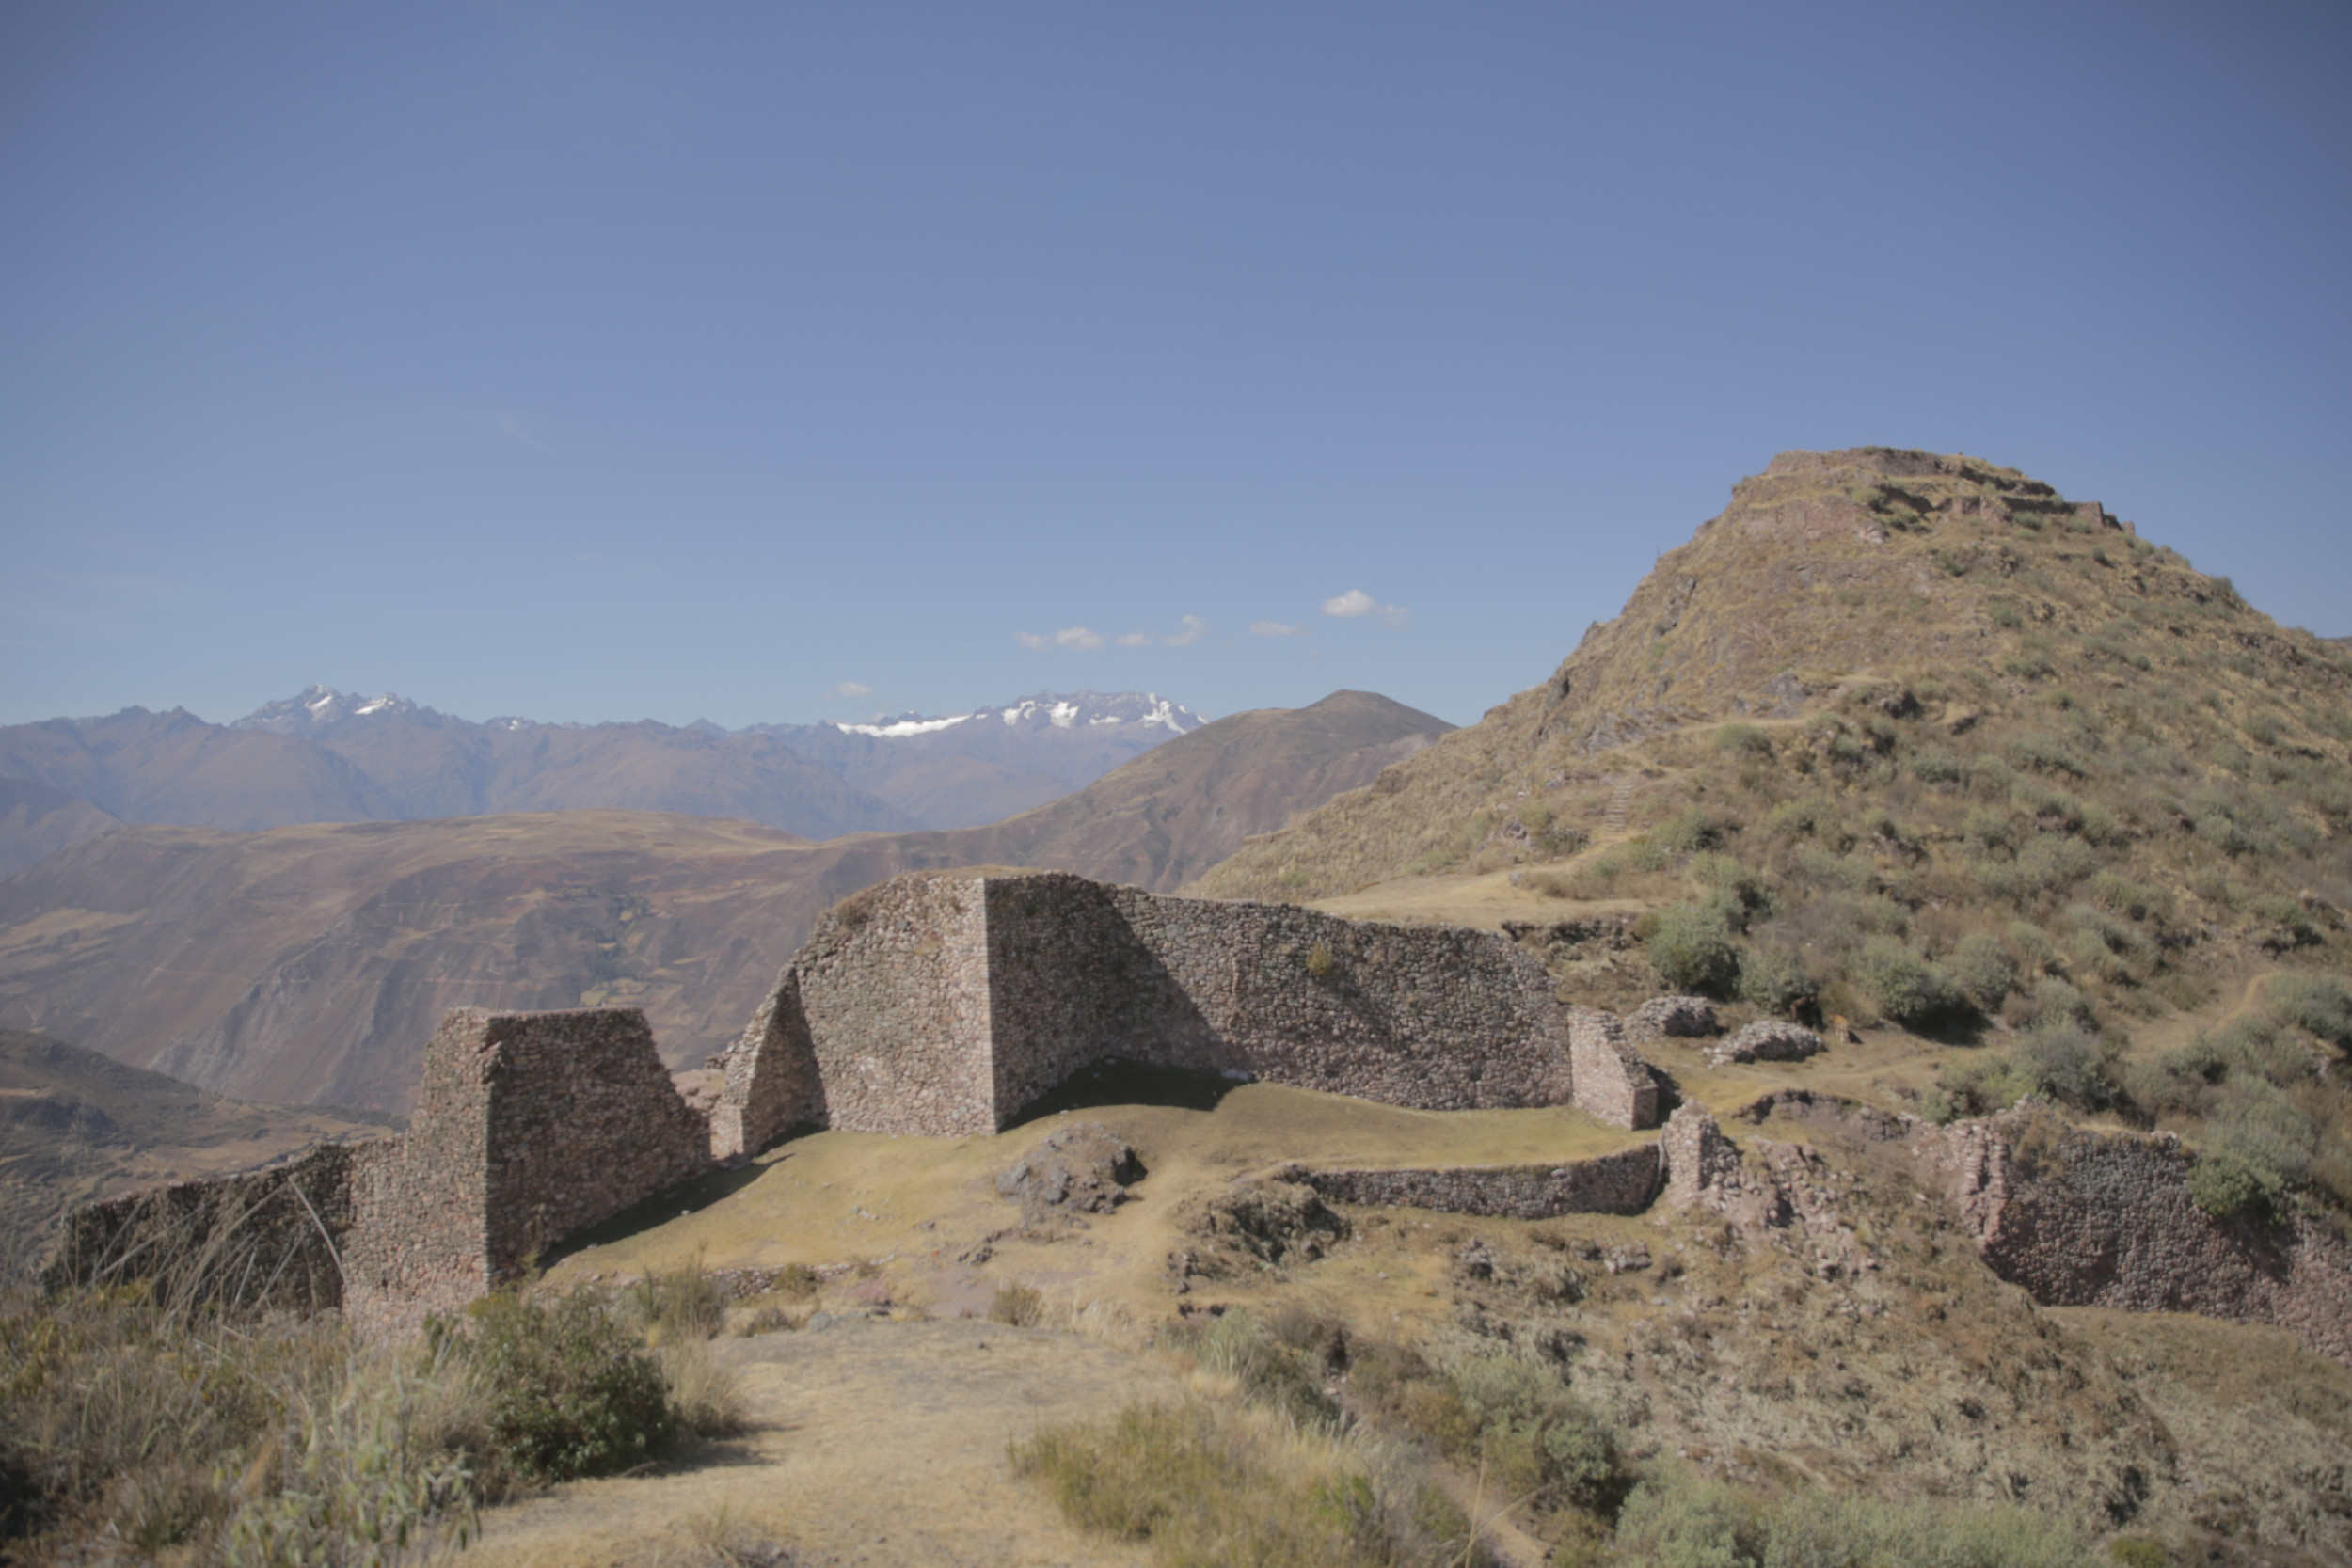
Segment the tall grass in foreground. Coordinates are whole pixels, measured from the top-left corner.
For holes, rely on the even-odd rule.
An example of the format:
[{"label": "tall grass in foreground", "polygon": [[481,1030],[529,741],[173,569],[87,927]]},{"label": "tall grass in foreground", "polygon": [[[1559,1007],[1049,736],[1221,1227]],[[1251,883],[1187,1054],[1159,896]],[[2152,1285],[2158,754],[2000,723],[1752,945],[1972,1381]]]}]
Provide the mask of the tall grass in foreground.
[{"label": "tall grass in foreground", "polygon": [[741,1406],[730,1373],[710,1355],[707,1280],[660,1275],[625,1312],[599,1291],[500,1291],[405,1346],[363,1346],[337,1316],[221,1314],[141,1285],[0,1298],[0,1560],[29,1564],[85,1562],[96,1547],[204,1565],[389,1565],[427,1561],[471,1537],[479,1505],[541,1483],[642,1465],[683,1433],[717,1434],[740,1429]]},{"label": "tall grass in foreground", "polygon": [[[1108,1419],[1049,1428],[1010,1449],[1015,1470],[1041,1482],[1077,1526],[1148,1544],[1163,1568],[1228,1564],[1408,1567],[1490,1562],[1472,1525],[1446,1494],[1438,1453],[1454,1462],[1462,1481],[1515,1500],[1527,1527],[1551,1544],[1553,1564],[1642,1564],[1651,1568],[2084,1568],[2106,1560],[2074,1523],[2021,1509],[1930,1499],[1895,1500],[1808,1488],[1775,1495],[1735,1487],[1681,1465],[1629,1463],[1614,1425],[1570,1392],[1565,1375],[1549,1363],[1492,1354],[1437,1368],[1411,1347],[1350,1339],[1343,1323],[1293,1309],[1264,1323],[1241,1313],[1170,1331],[1161,1342],[1193,1360],[1193,1395],[1181,1401],[1133,1404]],[[1326,1392],[1326,1377],[1344,1378],[1346,1404]]]}]

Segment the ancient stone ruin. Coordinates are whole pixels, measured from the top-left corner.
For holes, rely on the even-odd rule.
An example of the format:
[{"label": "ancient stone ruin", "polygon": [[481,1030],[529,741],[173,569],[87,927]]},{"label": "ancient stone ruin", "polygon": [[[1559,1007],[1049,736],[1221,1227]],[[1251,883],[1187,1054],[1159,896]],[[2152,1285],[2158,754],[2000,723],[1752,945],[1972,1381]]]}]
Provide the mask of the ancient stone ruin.
[{"label": "ancient stone ruin", "polygon": [[49,1281],[182,1275],[208,1293],[289,1306],[338,1307],[359,1322],[389,1327],[464,1304],[572,1236],[671,1186],[758,1151],[799,1126],[943,1136],[994,1132],[1072,1074],[1105,1057],[1255,1078],[1434,1110],[1575,1104],[1626,1128],[1656,1124],[1657,1085],[1605,1014],[1569,1016],[1541,966],[1504,938],[1461,928],[1356,923],[1286,906],[1176,898],[1050,874],[900,876],[830,911],[720,1065],[724,1084],[713,1105],[689,1104],[662,1067],[643,1013],[628,1007],[516,1013],[454,1010],[428,1046],[418,1104],[405,1137],[322,1148],[282,1167],[135,1195],[75,1212],[43,1274]]},{"label": "ancient stone ruin", "polygon": [[1059,873],[977,877],[902,876],[848,900],[826,916],[722,1063],[726,1085],[713,1117],[714,1150],[723,1158],[750,1154],[801,1123],[876,1132],[960,1135],[998,1131],[1029,1103],[1090,1063],[1106,1058],[1232,1074],[1431,1110],[1573,1104],[1620,1127],[1655,1126],[1658,1090],[1648,1070],[1597,1013],[1576,1027],[1541,965],[1503,937],[1460,928],[1350,921],[1291,906],[1168,897]]},{"label": "ancient stone ruin", "polygon": [[[1071,1075],[1107,1058],[1253,1078],[1431,1110],[1569,1105],[1628,1130],[1658,1126],[1660,1085],[1629,1041],[1711,1027],[1696,999],[1663,998],[1627,1020],[1561,1003],[1544,968],[1506,938],[1458,928],[1352,922],[1289,906],[1166,897],[1059,874],[900,876],[831,911],[727,1053],[717,1100],[690,1104],[662,1066],[643,1013],[628,1007],[523,1013],[453,1011],[429,1045],[418,1104],[405,1137],[325,1147],[266,1170],[159,1188],[76,1211],[42,1272],[45,1283],[140,1277],[238,1305],[341,1308],[371,1332],[395,1331],[462,1305],[604,1219],[809,1126],[928,1136],[994,1132]],[[2022,1113],[1947,1129],[1787,1090],[1749,1109],[1755,1122],[1778,1109],[1906,1146],[1997,1272],[2047,1303],[2191,1310],[2281,1324],[2320,1353],[2352,1363],[2352,1254],[2317,1225],[2211,1220],[2186,1197],[2191,1158],[2172,1141],[2074,1132],[2031,1169],[2016,1156]],[[1317,1203],[1390,1204],[1525,1217],[1701,1206],[1764,1239],[1803,1245],[1820,1268],[1871,1267],[1812,1150],[1756,1137],[1742,1150],[1701,1107],[1685,1103],[1655,1142],[1559,1165],[1316,1170],[1292,1165],[1251,1186]]]}]

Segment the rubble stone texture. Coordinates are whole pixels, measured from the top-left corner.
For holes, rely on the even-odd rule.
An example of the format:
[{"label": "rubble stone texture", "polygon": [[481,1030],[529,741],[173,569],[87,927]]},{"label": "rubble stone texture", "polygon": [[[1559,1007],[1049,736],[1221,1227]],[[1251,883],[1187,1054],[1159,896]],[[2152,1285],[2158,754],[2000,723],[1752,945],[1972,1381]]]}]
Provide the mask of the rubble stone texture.
[{"label": "rubble stone texture", "polygon": [[1709,1059],[1717,1066],[1763,1060],[1768,1061],[1802,1060],[1825,1050],[1825,1043],[1818,1033],[1793,1022],[1780,1020],[1761,1020],[1752,1022],[1708,1052]]},{"label": "rubble stone texture", "polygon": [[1692,1037],[1714,1034],[1718,1026],[1714,1005],[1707,998],[1686,995],[1654,997],[1625,1018],[1625,1037],[1635,1045],[1655,1043],[1669,1037]]},{"label": "rubble stone texture", "polygon": [[1658,1191],[1661,1156],[1659,1146],[1647,1144],[1609,1155],[1554,1165],[1364,1169],[1286,1168],[1281,1179],[1311,1187],[1327,1199],[1358,1205],[1406,1207],[1492,1216],[1540,1219],[1584,1212],[1629,1214],[1645,1211]]}]

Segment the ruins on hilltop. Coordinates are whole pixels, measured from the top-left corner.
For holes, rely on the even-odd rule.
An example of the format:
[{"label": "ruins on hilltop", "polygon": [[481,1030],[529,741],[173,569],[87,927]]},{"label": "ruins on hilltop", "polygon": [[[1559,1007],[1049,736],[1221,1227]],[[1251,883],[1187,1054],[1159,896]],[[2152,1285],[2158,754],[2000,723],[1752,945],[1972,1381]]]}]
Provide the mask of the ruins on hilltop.
[{"label": "ruins on hilltop", "polygon": [[578,1233],[678,1182],[755,1154],[800,1126],[934,1137],[995,1132],[1071,1074],[1105,1058],[1225,1073],[1432,1110],[1571,1105],[1627,1129],[1657,1125],[1658,1087],[1610,1017],[1563,1005],[1543,967],[1503,937],[1460,928],[1349,921],[1295,907],[1163,896],[1059,873],[900,875],[829,911],[721,1064],[724,1090],[707,1111],[689,1104],[662,1067],[642,1011],[616,1007],[533,1012],[452,1011],[428,1046],[417,1107],[404,1137],[322,1148],[264,1171],[175,1185],[78,1210],[44,1273],[51,1281],[149,1271],[190,1250],[251,1250],[239,1288],[285,1306],[339,1307],[361,1323],[389,1326],[462,1305]]}]

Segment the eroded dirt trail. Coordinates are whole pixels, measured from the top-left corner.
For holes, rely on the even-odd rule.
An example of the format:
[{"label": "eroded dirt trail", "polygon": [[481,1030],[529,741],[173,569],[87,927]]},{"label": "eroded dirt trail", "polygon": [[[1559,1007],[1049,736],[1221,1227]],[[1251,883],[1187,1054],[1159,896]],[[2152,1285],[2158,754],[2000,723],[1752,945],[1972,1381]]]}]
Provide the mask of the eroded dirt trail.
[{"label": "eroded dirt trail", "polygon": [[[960,1568],[1140,1568],[1143,1552],[1071,1528],[1042,1491],[1010,1473],[1007,1443],[1050,1424],[1107,1415],[1132,1400],[1178,1396],[1182,1387],[1167,1363],[1069,1334],[971,1320],[899,1323],[847,1318],[821,1328],[714,1344],[739,1370],[754,1429],[739,1439],[705,1445],[677,1464],[649,1474],[577,1483],[485,1514],[483,1544],[460,1560],[494,1568],[670,1568],[742,1561],[844,1568],[850,1564],[956,1565]],[[737,1557],[723,1555],[717,1542],[730,1533]]]}]

